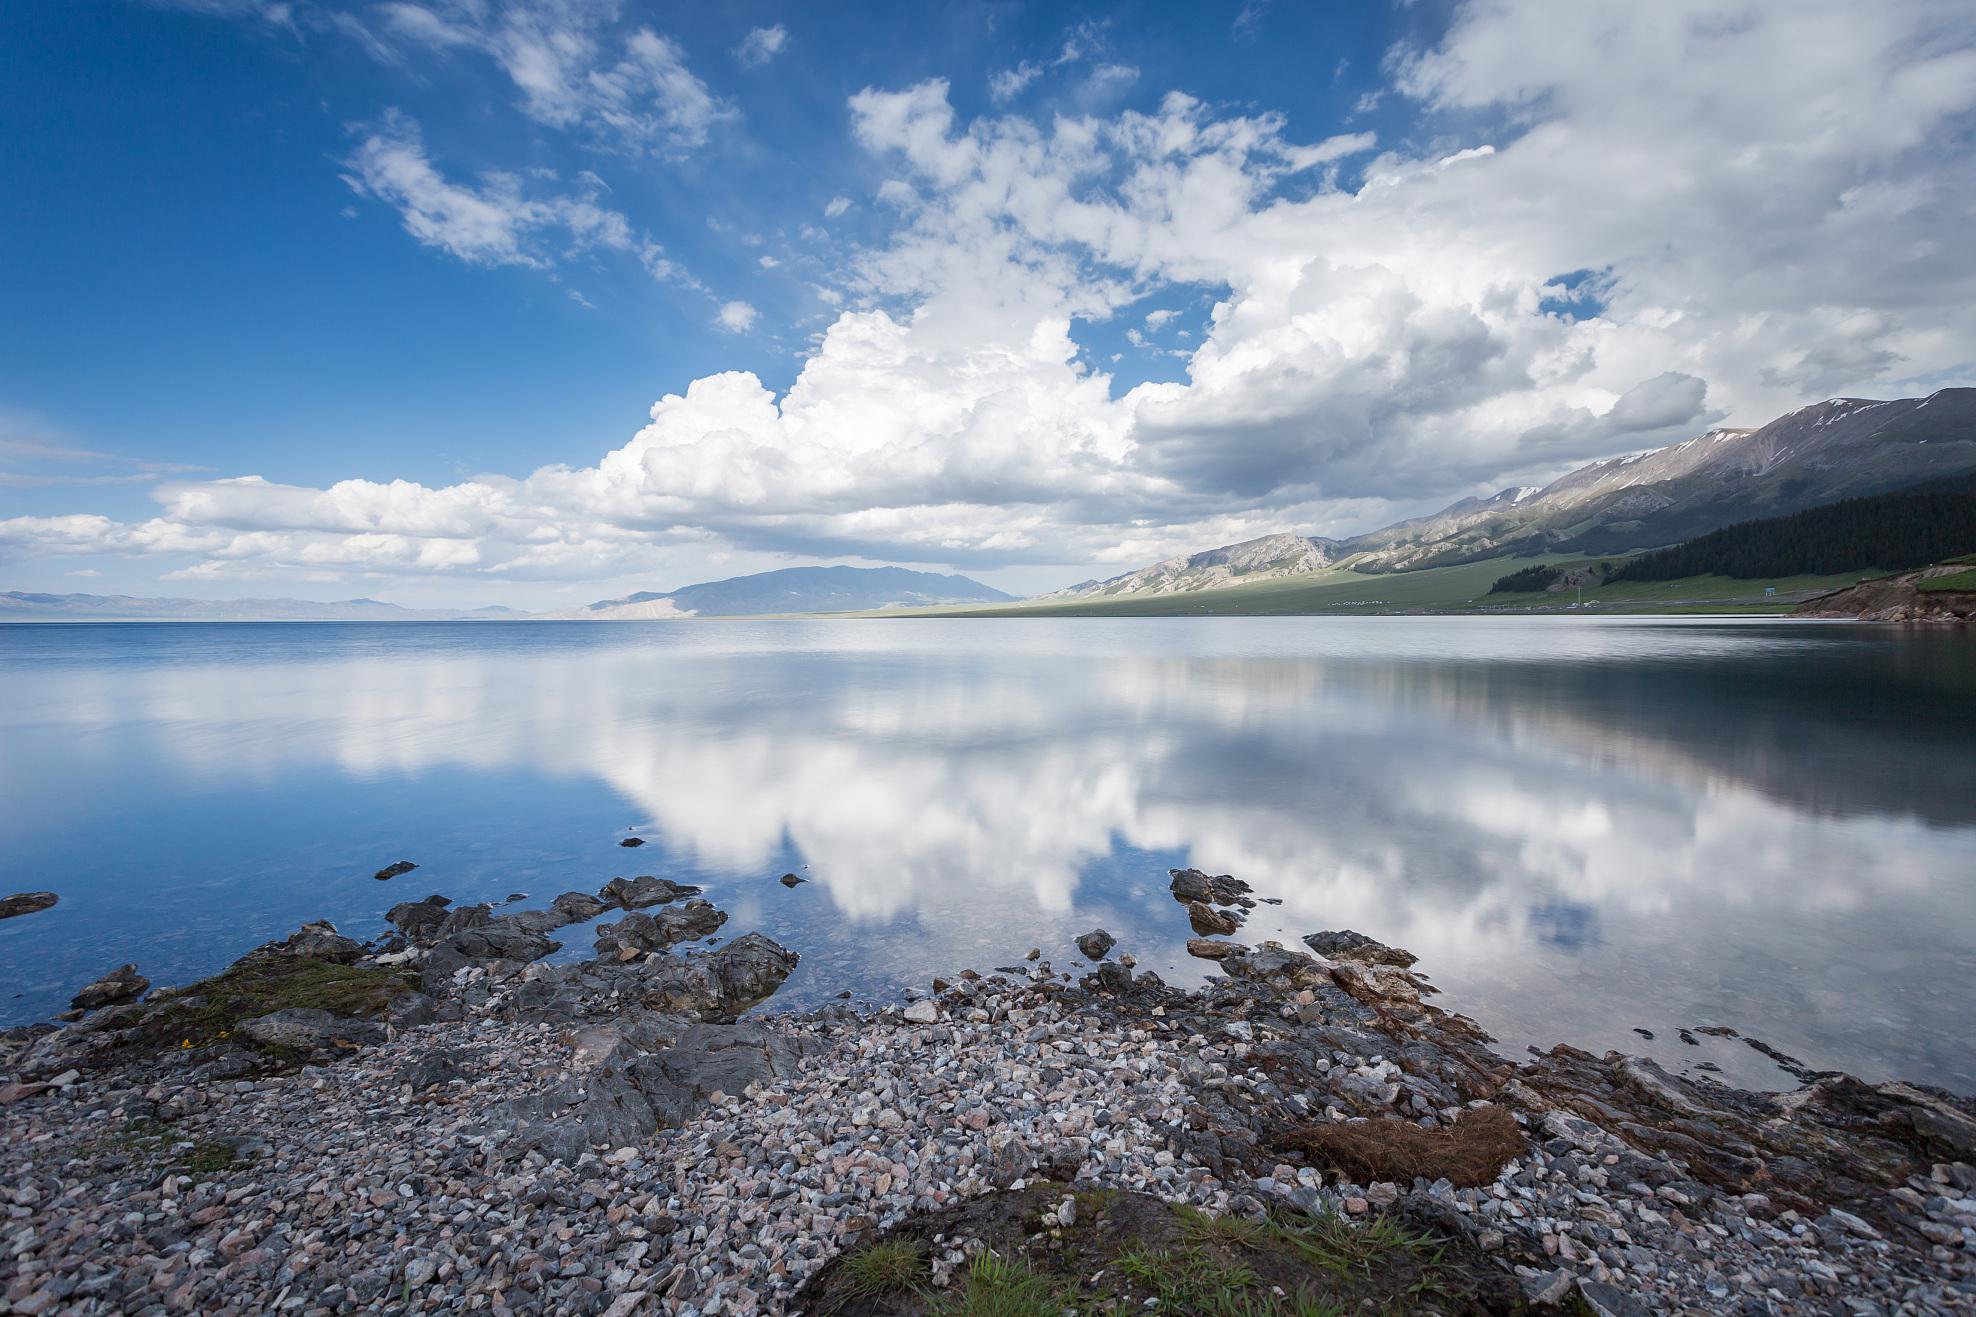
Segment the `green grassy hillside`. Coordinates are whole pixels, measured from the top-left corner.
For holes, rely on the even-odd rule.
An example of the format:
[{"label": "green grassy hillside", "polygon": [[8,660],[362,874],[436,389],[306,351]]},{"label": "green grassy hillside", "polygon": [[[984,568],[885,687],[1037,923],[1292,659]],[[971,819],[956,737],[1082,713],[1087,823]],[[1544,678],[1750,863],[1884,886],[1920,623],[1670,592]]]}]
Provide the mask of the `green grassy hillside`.
[{"label": "green grassy hillside", "polygon": [[[1490,586],[1506,572],[1536,564],[1573,565],[1593,560],[1571,557],[1496,558],[1448,567],[1371,576],[1343,569],[1216,590],[1118,599],[1016,604],[982,608],[929,610],[912,614],[969,617],[1061,617],[1349,615],[1427,612],[1504,613],[1573,611],[1576,592],[1489,595]],[[1767,580],[1741,580],[1712,576],[1648,582],[1617,582],[1583,592],[1586,609],[1609,613],[1704,612],[1784,612],[1803,599],[1857,582],[1858,572],[1830,576],[1798,576]]]},{"label": "green grassy hillside", "polygon": [[[1209,591],[1115,599],[1021,604],[969,610],[942,610],[947,616],[1137,616],[1262,615],[1470,610],[1479,604],[1496,578],[1503,574],[1506,560],[1500,559],[1448,567],[1373,576],[1342,569]],[[1524,559],[1517,566],[1565,559]]]}]

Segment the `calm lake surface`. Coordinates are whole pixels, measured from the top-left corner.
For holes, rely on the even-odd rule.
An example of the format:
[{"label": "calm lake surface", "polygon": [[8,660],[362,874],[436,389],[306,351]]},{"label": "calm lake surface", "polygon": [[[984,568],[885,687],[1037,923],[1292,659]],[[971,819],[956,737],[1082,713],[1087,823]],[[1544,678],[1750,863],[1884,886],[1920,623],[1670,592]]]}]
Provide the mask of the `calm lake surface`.
[{"label": "calm lake surface", "polygon": [[[1415,951],[1446,997],[1516,1051],[1526,1044],[1622,1047],[1756,1084],[1789,1082],[1738,1040],[1678,1041],[1681,1026],[1729,1024],[1813,1065],[1976,1089],[1976,640],[1946,632],[1741,621],[1530,618],[1289,618],[388,625],[85,625],[0,627],[0,891],[57,890],[54,910],[0,923],[0,1019],[47,1019],[82,983],[127,960],[164,985],[190,980],[315,916],[363,938],[383,930],[386,905],[437,891],[463,902],[595,890],[613,875],[651,873],[703,884],[731,917],[725,935],[761,929],[804,956],[777,1005],[818,1002],[846,988],[879,999],[938,973],[1016,963],[1033,944],[1062,968],[1079,963],[1070,938],[1099,925],[1170,981],[1197,981],[1213,968],[1184,955],[1185,915],[1166,893],[1169,866],[1233,873],[1284,904],[1253,911],[1243,941],[1349,927]],[[400,857],[422,868],[386,885],[370,874]],[[588,954],[589,933],[561,931],[567,955]],[[789,891],[775,879],[792,868],[813,881]],[[620,849],[629,827],[651,844]]]}]

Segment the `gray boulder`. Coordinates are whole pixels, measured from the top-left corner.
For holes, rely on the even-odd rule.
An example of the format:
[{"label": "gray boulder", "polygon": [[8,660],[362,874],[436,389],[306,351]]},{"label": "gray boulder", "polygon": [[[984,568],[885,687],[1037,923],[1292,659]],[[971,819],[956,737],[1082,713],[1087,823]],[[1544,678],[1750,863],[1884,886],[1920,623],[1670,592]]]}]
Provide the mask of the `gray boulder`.
[{"label": "gray boulder", "polygon": [[691,1015],[714,1021],[732,1020],[776,992],[798,963],[800,957],[760,933],[750,933],[715,951],[682,957],[663,957],[644,965],[642,1002],[655,1010]]},{"label": "gray boulder", "polygon": [[618,922],[598,926],[595,950],[600,958],[628,961],[655,951],[664,951],[676,943],[709,936],[725,923],[727,915],[705,900],[694,899],[677,908],[662,910],[656,916],[634,911]]},{"label": "gray boulder", "polygon": [[551,903],[551,908],[564,914],[570,922],[581,922],[595,917],[609,908],[607,903],[596,896],[578,892],[566,892],[556,897]]},{"label": "gray boulder", "polygon": [[398,903],[387,912],[386,919],[416,946],[430,946],[438,941],[451,901],[444,896],[435,893],[421,901]]},{"label": "gray boulder", "polygon": [[416,1093],[463,1078],[465,1073],[458,1062],[468,1054],[454,1051],[437,1051],[402,1066],[397,1073],[398,1081]]},{"label": "gray boulder", "polygon": [[1345,960],[1389,965],[1404,969],[1416,964],[1417,957],[1402,949],[1389,947],[1353,930],[1317,932],[1304,937],[1303,942],[1319,955],[1332,960]]},{"label": "gray boulder", "polygon": [[447,912],[439,927],[437,941],[464,930],[486,926],[495,918],[492,905],[485,903],[480,903],[472,905],[457,907]]},{"label": "gray boulder", "polygon": [[646,875],[631,878],[617,877],[605,884],[597,895],[604,904],[627,910],[634,910],[667,903],[686,897],[700,895],[702,888],[678,884],[666,879]]},{"label": "gray boulder", "polygon": [[271,954],[320,960],[342,964],[353,963],[364,955],[364,947],[354,940],[340,934],[328,920],[305,922],[297,932],[281,942],[268,944],[263,950]]},{"label": "gray boulder", "polygon": [[406,992],[391,1001],[387,1008],[386,1021],[394,1030],[402,1032],[422,1027],[435,1021],[438,1004],[432,997],[422,992]]},{"label": "gray boulder", "polygon": [[561,946],[541,933],[519,926],[504,918],[450,933],[433,948],[423,969],[423,985],[428,993],[441,992],[449,985],[455,973],[468,966],[506,962],[529,963],[558,950]]},{"label": "gray boulder", "polygon": [[249,1039],[267,1046],[310,1051],[340,1043],[358,1045],[382,1041],[384,1029],[375,1022],[339,1017],[323,1010],[307,1008],[285,1008],[245,1022],[239,1029]]}]

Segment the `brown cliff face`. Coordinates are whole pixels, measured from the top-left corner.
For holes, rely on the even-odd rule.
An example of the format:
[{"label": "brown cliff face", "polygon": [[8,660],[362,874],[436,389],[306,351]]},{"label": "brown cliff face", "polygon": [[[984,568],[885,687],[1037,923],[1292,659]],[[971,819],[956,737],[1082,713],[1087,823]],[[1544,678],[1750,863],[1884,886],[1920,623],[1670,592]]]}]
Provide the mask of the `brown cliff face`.
[{"label": "brown cliff face", "polygon": [[1865,582],[1806,601],[1793,611],[1793,616],[1837,618],[1849,618],[1862,621],[1967,623],[1976,616],[1976,589],[1922,589],[1922,583],[1944,577],[1976,573],[1968,563],[1948,563]]}]

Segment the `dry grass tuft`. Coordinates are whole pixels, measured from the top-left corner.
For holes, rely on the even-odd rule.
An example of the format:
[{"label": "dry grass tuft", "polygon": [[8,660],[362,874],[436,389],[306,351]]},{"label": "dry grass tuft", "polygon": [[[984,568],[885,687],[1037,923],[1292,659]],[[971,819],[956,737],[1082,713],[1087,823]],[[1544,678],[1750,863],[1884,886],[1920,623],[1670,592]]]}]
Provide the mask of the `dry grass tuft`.
[{"label": "dry grass tuft", "polygon": [[1458,1187],[1478,1187],[1493,1183],[1505,1164],[1525,1151],[1526,1145],[1522,1132],[1507,1108],[1491,1105],[1464,1111],[1453,1126],[1430,1130],[1399,1118],[1295,1127],[1278,1140],[1282,1147],[1295,1149],[1361,1183],[1388,1181],[1407,1184],[1416,1176],[1431,1180],[1446,1178]]}]

